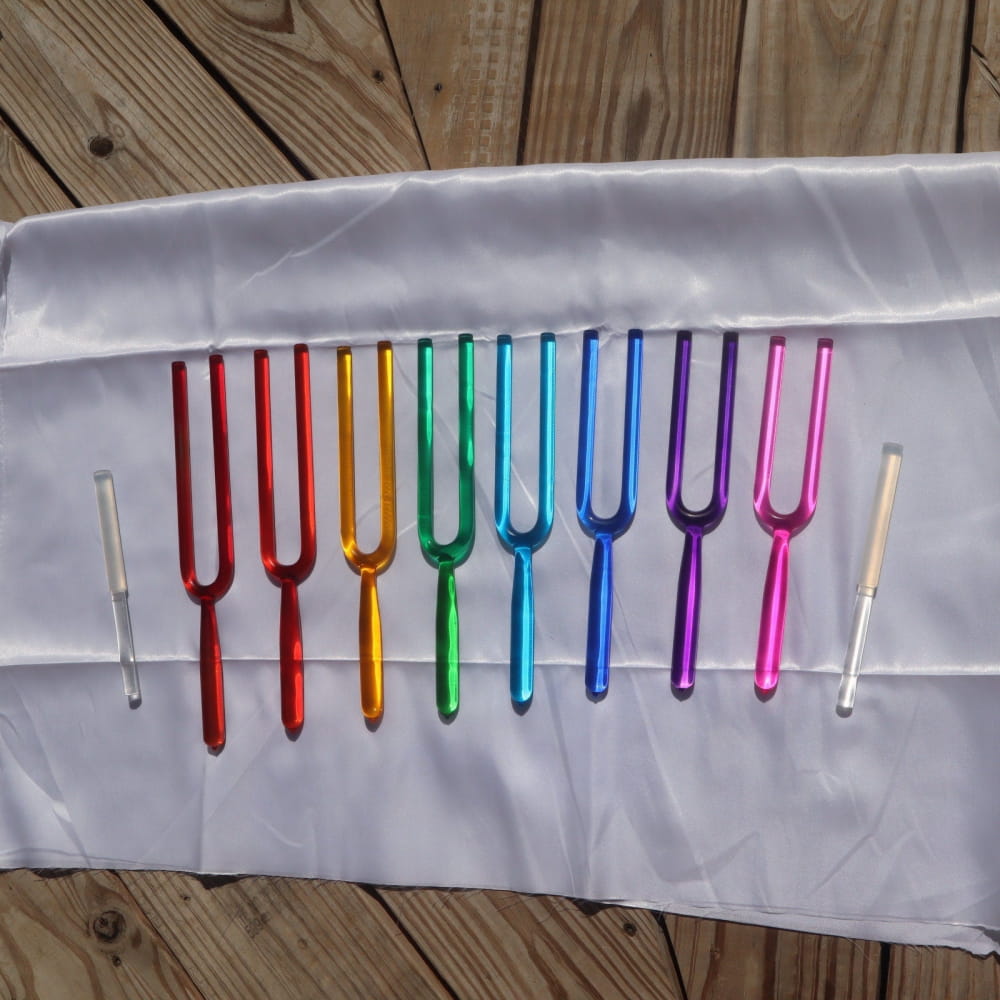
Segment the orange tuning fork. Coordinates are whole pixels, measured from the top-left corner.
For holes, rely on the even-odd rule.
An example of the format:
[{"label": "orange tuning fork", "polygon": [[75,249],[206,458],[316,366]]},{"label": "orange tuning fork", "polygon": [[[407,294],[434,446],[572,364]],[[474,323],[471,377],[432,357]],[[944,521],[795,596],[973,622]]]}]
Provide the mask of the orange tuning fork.
[{"label": "orange tuning fork", "polygon": [[254,356],[260,541],[261,558],[269,579],[281,589],[279,645],[282,721],[287,730],[296,731],[303,725],[304,717],[303,650],[298,588],[312,572],[316,558],[316,525],[309,355],[307,344],[299,344],[294,347],[294,368],[300,531],[300,556],[294,563],[285,564],[278,561],[276,547],[273,458],[271,436],[271,415],[269,359],[267,350],[256,350]]},{"label": "orange tuning fork", "polygon": [[201,608],[200,649],[200,675],[204,742],[212,749],[221,748],[226,738],[222,659],[215,604],[230,590],[234,577],[234,546],[224,363],[220,354],[210,356],[209,366],[218,543],[218,573],[210,584],[202,584],[197,579],[195,559],[187,372],[185,362],[173,362],[172,377],[180,571],[185,588],[190,596]]},{"label": "orange tuning fork", "polygon": [[342,546],[346,559],[361,576],[361,590],[359,621],[359,656],[362,712],[369,719],[379,719],[383,712],[383,674],[381,621],[376,584],[377,575],[388,567],[395,553],[396,541],[393,375],[393,355],[391,342],[383,341],[378,344],[378,418],[379,436],[381,537],[376,549],[363,553],[358,546],[356,528],[353,376],[351,347],[339,347],[337,354],[341,525]]}]

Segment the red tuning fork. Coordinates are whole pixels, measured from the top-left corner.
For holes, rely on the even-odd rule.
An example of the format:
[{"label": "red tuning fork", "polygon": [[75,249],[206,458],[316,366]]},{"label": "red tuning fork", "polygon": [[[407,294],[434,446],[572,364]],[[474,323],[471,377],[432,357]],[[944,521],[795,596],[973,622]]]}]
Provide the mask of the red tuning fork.
[{"label": "red tuning fork", "polygon": [[215,604],[229,591],[234,578],[234,546],[224,363],[221,355],[215,354],[209,358],[209,367],[218,544],[218,572],[213,582],[204,585],[197,580],[195,559],[187,373],[185,362],[173,362],[172,377],[180,568],[183,584],[189,595],[201,607],[200,648],[200,675],[204,742],[212,749],[223,747],[226,737],[222,658]]},{"label": "red tuning fork", "polygon": [[260,538],[261,558],[269,579],[281,589],[279,645],[282,721],[287,730],[296,731],[302,726],[304,719],[303,649],[298,594],[298,588],[312,572],[316,557],[316,527],[309,356],[307,344],[299,344],[294,347],[294,369],[300,528],[300,556],[293,564],[278,562],[276,548],[269,361],[267,350],[256,350],[254,357]]}]

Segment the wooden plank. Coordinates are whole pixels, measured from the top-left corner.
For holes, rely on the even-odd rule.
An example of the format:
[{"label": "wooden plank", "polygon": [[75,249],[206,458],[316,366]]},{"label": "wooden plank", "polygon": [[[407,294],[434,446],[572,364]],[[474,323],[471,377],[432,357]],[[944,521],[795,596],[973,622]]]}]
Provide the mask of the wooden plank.
[{"label": "wooden plank", "polygon": [[1000,150],[1000,57],[1000,0],[977,0],[975,7],[968,78],[963,111],[964,127],[962,152]]},{"label": "wooden plank", "polygon": [[560,996],[606,1000],[652,996],[677,999],[683,996],[664,936],[653,914],[647,911],[612,906],[602,907],[555,897],[522,895],[504,891],[379,889],[380,896],[458,997],[486,1000],[522,1000]]},{"label": "wooden plank", "polygon": [[748,0],[737,102],[734,156],[783,156],[885,154],[897,152],[953,152],[956,148],[967,4],[956,0],[861,0],[847,5],[839,0]]},{"label": "wooden plank", "polygon": [[530,40],[533,0],[381,0],[385,16],[430,166],[437,168],[516,164]]},{"label": "wooden plank", "polygon": [[101,0],[0,0],[0,91],[3,108],[75,196],[85,205],[229,186],[295,180],[299,174],[140,0],[109,4]]},{"label": "wooden plank", "polygon": [[0,993],[7,997],[43,997],[47,1000],[112,1000],[119,997],[200,998],[199,992],[114,875],[106,872],[80,872],[43,878],[27,869],[0,873]]},{"label": "wooden plank", "polygon": [[168,872],[122,873],[120,877],[206,997],[239,997],[243,1000],[307,1000],[333,997],[398,998],[445,998],[448,994],[390,916],[372,895],[353,884],[264,877],[213,879]]},{"label": "wooden plank", "polygon": [[1000,959],[995,955],[981,958],[959,950],[947,948],[923,948],[907,946],[892,946],[890,958],[886,1000],[906,1000],[915,996],[923,1000],[996,1000],[1000,995]]},{"label": "wooden plank", "polygon": [[250,0],[159,0],[159,5],[314,176],[338,176],[419,169],[426,165],[404,92],[374,0],[333,0],[320,4],[297,0],[275,5]]},{"label": "wooden plank", "polygon": [[666,921],[689,1000],[728,1000],[734,996],[749,1000],[874,1000],[879,996],[880,944],[872,942],[793,932],[728,922],[668,915]]},{"label": "wooden plank", "polygon": [[704,0],[698,3],[664,3],[660,0],[545,0],[542,9],[525,151],[525,162],[642,160],[660,158],[721,156],[728,155],[732,103],[738,58],[741,0]]},{"label": "wooden plank", "polygon": [[28,215],[60,210],[73,207],[72,203],[39,162],[25,147],[10,128],[0,121],[0,220],[11,222]]}]

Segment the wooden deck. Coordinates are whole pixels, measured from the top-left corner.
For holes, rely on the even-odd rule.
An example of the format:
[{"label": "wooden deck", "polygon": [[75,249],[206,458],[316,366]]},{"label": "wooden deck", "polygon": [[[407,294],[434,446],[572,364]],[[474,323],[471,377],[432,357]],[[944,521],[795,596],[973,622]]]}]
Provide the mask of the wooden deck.
[{"label": "wooden deck", "polygon": [[[0,217],[230,186],[399,170],[522,163],[688,157],[1000,150],[1000,0],[233,0],[0,0]],[[906,948],[502,892],[410,890],[273,878],[204,878],[168,873],[14,871],[0,875],[0,995],[11,998],[166,997],[216,998],[413,997],[790,998],[989,998],[1000,996],[1000,962],[946,949]]]}]

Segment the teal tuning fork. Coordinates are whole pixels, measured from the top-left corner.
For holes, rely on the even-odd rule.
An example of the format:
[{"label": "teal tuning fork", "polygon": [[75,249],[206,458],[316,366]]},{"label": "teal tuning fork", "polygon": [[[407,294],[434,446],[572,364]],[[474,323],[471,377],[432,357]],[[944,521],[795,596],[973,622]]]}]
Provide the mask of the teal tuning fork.
[{"label": "teal tuning fork", "polygon": [[511,610],[510,691],[512,702],[525,705],[533,696],[534,640],[534,612],[532,556],[547,540],[552,528],[554,508],[555,393],[555,363],[556,347],[554,333],[543,333],[540,341],[539,460],[537,515],[534,527],[524,532],[512,528],[510,512],[511,472],[511,426],[512,338],[503,334],[497,340],[497,369],[494,507],[496,529],[501,542],[514,554],[514,574]]},{"label": "teal tuning fork", "polygon": [[590,583],[585,681],[588,692],[594,696],[602,696],[608,688],[613,603],[612,542],[626,532],[633,522],[637,499],[643,336],[640,330],[629,330],[626,372],[626,393],[620,502],[616,513],[608,517],[597,516],[592,509],[593,462],[598,366],[598,333],[592,329],[584,334],[576,490],[576,503],[578,520],[584,532],[596,541]]},{"label": "teal tuning fork", "polygon": [[436,694],[438,711],[445,717],[453,715],[459,706],[459,625],[455,569],[467,559],[473,548],[475,528],[474,483],[474,345],[471,333],[459,336],[458,433],[458,459],[459,523],[456,537],[448,544],[437,542],[434,533],[433,346],[431,338],[421,338],[418,343],[418,394],[417,417],[418,452],[418,535],[424,557],[438,569],[436,616]]}]

